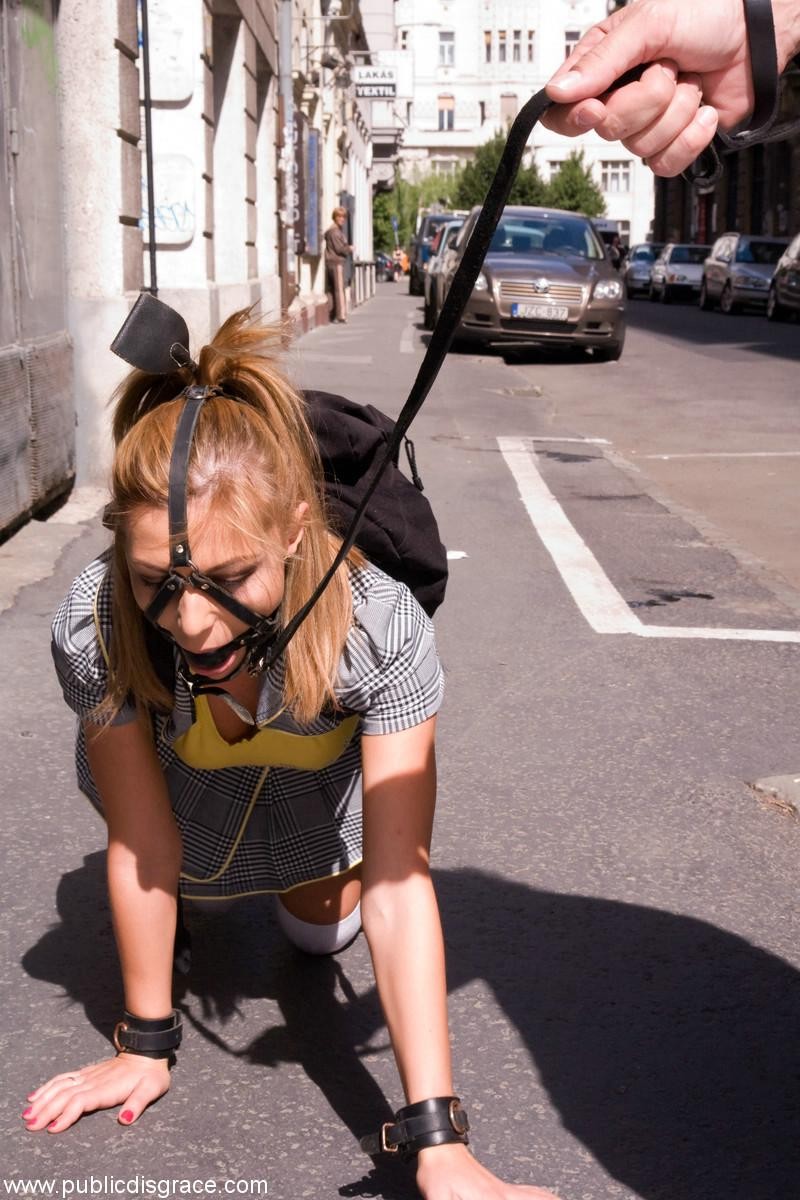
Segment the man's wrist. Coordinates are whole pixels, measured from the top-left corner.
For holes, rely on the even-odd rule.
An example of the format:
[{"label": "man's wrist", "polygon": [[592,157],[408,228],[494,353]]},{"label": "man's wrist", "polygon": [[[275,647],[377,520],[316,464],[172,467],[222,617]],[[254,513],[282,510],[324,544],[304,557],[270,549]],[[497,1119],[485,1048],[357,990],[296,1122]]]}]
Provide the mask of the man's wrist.
[{"label": "man's wrist", "polygon": [[773,6],[773,16],[775,27],[779,71],[784,71],[790,60],[800,52],[800,2],[796,0],[772,0]]}]

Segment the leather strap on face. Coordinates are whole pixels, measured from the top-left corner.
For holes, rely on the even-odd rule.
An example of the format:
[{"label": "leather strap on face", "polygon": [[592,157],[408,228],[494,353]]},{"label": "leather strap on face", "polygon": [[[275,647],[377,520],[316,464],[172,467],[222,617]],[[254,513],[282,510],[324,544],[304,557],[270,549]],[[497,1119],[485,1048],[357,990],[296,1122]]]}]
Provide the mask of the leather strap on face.
[{"label": "leather strap on face", "polygon": [[448,1096],[428,1099],[402,1108],[397,1111],[393,1122],[385,1122],[379,1131],[360,1139],[360,1148],[373,1157],[381,1153],[398,1155],[405,1160],[432,1146],[447,1144],[468,1144],[469,1119],[458,1097]]}]

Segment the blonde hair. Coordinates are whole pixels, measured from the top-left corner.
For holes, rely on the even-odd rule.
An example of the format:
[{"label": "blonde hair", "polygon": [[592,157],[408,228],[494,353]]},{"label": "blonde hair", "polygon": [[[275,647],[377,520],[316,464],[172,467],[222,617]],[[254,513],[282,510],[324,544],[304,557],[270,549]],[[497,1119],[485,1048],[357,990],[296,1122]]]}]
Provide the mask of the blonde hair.
[{"label": "blonde hair", "polygon": [[[108,694],[100,707],[108,718],[131,696],[143,708],[171,711],[174,698],[158,678],[146,647],[144,616],[133,595],[125,551],[126,519],[139,507],[166,507],[172,446],[177,422],[184,402],[179,395],[188,383],[220,387],[223,394],[209,397],[200,409],[189,461],[186,495],[239,533],[274,550],[291,529],[298,529],[297,508],[304,502],[309,506],[300,521],[304,533],[298,551],[287,563],[280,621],[282,627],[310,596],[342,543],[326,527],[320,456],[306,417],[305,403],[276,366],[275,355],[282,347],[282,330],[253,322],[247,309],[232,315],[200,354],[196,373],[182,367],[165,377],[133,371],[116,391],[113,432],[116,449],[112,469],[112,500],[107,514],[114,529],[112,627]],[[284,703],[301,722],[311,720],[328,704],[335,704],[334,685],[338,664],[353,614],[347,566],[344,562],[285,650]],[[363,558],[356,551],[347,561],[361,563]]]}]

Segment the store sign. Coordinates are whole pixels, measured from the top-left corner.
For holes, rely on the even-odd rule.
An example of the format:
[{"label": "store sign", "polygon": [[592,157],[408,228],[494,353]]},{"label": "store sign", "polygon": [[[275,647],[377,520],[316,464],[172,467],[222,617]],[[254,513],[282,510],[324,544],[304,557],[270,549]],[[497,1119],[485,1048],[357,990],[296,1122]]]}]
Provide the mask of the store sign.
[{"label": "store sign", "polygon": [[355,85],[357,98],[385,99],[395,99],[397,94],[397,73],[395,67],[377,66],[357,66],[353,68],[352,75]]}]

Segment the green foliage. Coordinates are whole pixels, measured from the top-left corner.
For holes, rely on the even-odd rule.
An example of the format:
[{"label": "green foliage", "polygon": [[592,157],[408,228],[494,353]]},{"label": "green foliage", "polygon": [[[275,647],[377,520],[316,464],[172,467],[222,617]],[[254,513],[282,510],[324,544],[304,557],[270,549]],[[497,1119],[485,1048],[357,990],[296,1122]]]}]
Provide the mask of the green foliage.
[{"label": "green foliage", "polygon": [[603,216],[606,210],[603,193],[594,180],[590,169],[584,164],[584,151],[573,151],[563,163],[546,188],[547,197],[545,203],[550,207],[585,213],[589,217]]},{"label": "green foliage", "polygon": [[375,249],[391,253],[395,246],[394,233],[391,223],[392,215],[398,219],[398,241],[401,246],[408,248],[416,228],[419,208],[439,204],[444,210],[454,207],[453,197],[455,180],[431,172],[423,175],[415,174],[411,180],[397,178],[391,191],[379,193],[373,200],[373,236]]},{"label": "green foliage", "polygon": [[394,247],[394,235],[391,223],[391,217],[393,210],[393,193],[384,191],[377,194],[373,200],[373,241],[375,250],[391,253]]},{"label": "green foliage", "polygon": [[[475,205],[483,203],[500,160],[506,139],[505,133],[498,133],[489,141],[478,147],[472,160],[463,169],[457,179],[454,191],[454,207],[468,209]],[[520,168],[510,193],[508,203],[523,205],[540,205],[548,203],[546,186],[542,180],[534,163],[529,168]]]}]

